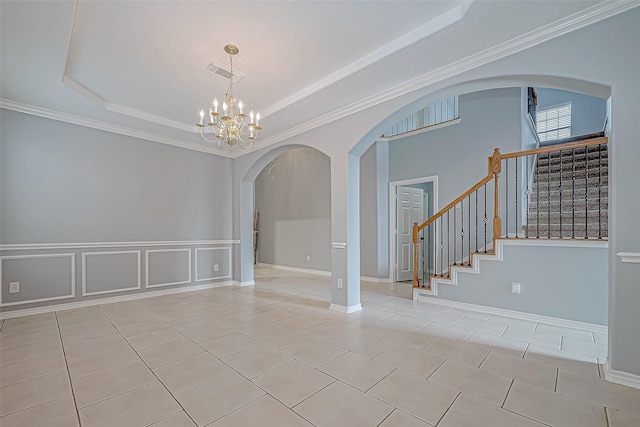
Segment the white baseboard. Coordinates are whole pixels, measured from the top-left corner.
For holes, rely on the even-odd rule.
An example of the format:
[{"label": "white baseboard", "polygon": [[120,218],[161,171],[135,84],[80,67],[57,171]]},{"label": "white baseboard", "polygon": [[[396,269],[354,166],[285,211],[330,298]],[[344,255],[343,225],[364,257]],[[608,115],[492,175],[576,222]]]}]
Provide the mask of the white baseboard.
[{"label": "white baseboard", "polygon": [[378,278],[365,276],[361,276],[360,279],[362,281],[366,281],[380,283],[392,283],[392,280],[389,278]]},{"label": "white baseboard", "polygon": [[421,290],[421,288],[414,288],[414,300],[439,305],[481,312],[491,314],[505,316],[557,326],[576,329],[583,329],[595,332],[608,334],[608,326],[600,325],[577,321],[552,317],[505,309],[473,304],[438,298],[434,298],[429,296],[428,290]]},{"label": "white baseboard", "polygon": [[234,280],[233,282],[233,286],[253,286],[255,285],[255,281],[254,280],[246,281],[238,281]]},{"label": "white baseboard", "polygon": [[307,269],[295,267],[277,265],[264,263],[257,263],[258,266],[265,267],[269,267],[277,269],[305,273],[322,275],[327,276],[331,275],[330,271],[319,270]]},{"label": "white baseboard", "polygon": [[50,305],[40,307],[25,309],[15,310],[7,312],[0,312],[0,319],[5,319],[51,312],[81,308],[103,304],[130,301],[147,298],[199,290],[228,286],[232,285],[233,281],[225,281],[223,282],[215,282],[172,289],[166,289],[150,291],[112,297],[99,298],[62,304]]},{"label": "white baseboard", "polygon": [[[305,273],[322,275],[327,276],[331,276],[332,273],[329,271],[308,269],[270,264],[264,263],[257,263],[258,266],[263,267],[268,267],[285,270]],[[392,280],[389,278],[378,278],[365,276],[361,276],[360,279],[362,281],[366,281],[380,283],[392,283]]]},{"label": "white baseboard", "polygon": [[363,310],[362,309],[362,307],[360,303],[350,306],[345,306],[331,303],[330,306],[330,310],[336,311],[349,314],[352,313]]},{"label": "white baseboard", "polygon": [[611,369],[609,362],[609,358],[608,357],[603,365],[603,371],[605,380],[615,383],[635,388],[640,390],[640,375],[632,374],[624,372]]}]

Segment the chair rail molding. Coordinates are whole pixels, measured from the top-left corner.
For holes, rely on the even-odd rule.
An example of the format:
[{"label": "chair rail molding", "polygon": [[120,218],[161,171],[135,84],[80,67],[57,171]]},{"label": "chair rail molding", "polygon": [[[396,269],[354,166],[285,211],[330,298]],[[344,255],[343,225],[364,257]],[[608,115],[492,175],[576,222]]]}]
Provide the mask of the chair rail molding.
[{"label": "chair rail molding", "polygon": [[640,264],[640,252],[618,252],[616,255],[620,258],[621,262],[630,263],[636,263]]}]

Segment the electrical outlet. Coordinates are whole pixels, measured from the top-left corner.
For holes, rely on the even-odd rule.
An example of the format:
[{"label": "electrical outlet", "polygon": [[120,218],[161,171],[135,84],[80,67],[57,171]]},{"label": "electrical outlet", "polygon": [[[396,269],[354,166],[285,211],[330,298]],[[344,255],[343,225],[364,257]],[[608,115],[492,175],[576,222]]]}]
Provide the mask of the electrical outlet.
[{"label": "electrical outlet", "polygon": [[218,272],[219,270],[219,264],[214,264],[214,272]]},{"label": "electrical outlet", "polygon": [[9,293],[18,293],[20,290],[20,283],[18,282],[10,282],[9,287]]},{"label": "electrical outlet", "polygon": [[511,285],[511,292],[514,294],[520,294],[521,292],[521,285],[520,283],[512,282]]},{"label": "electrical outlet", "polygon": [[308,255],[307,254],[306,261],[309,262],[311,261],[311,257]]},{"label": "electrical outlet", "polygon": [[340,278],[338,278],[337,281],[337,288],[339,288],[339,289],[343,288],[343,280]]}]

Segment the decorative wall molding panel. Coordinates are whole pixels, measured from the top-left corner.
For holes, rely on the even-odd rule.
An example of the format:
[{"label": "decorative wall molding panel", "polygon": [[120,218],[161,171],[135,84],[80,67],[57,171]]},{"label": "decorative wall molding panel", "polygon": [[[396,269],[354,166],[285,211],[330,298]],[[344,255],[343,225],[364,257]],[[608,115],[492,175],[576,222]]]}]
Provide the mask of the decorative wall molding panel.
[{"label": "decorative wall molding panel", "polygon": [[[141,289],[141,251],[113,251],[109,252],[88,252],[82,254],[82,296],[96,295],[120,292]],[[91,286],[90,280],[91,268],[90,264],[94,263],[94,268],[103,271],[110,270],[114,272],[113,265],[109,265],[109,261],[103,259],[102,264],[97,264],[101,261],[90,261],[91,257],[95,259],[102,257],[118,257],[122,258],[123,255],[127,255],[134,256],[137,267],[134,279],[134,287],[126,283],[123,287],[112,289],[95,290],[91,291],[89,289]],[[96,277],[94,280],[98,280]]]},{"label": "decorative wall molding panel", "polygon": [[[0,259],[0,278],[2,281],[2,290],[0,290],[0,307],[13,306],[15,305],[53,301],[62,299],[75,298],[76,295],[75,290],[76,285],[75,274],[76,270],[75,255],[74,253],[63,253],[59,254],[41,254],[23,255],[1,256]],[[4,287],[5,282],[3,272],[3,267],[4,261],[17,260],[27,260],[48,259],[51,258],[69,258],[70,263],[69,264],[69,293],[62,295],[49,297],[35,298],[31,298],[23,300],[10,302],[5,302],[3,296]],[[7,281],[7,289],[9,281],[14,281],[14,279],[10,278]],[[49,280],[54,280],[50,275]],[[19,280],[17,276],[15,281]],[[28,283],[23,283],[23,285],[27,285]]]},{"label": "decorative wall molding panel", "polygon": [[232,244],[240,244],[240,240],[197,240],[195,241],[152,241],[130,242],[107,242],[63,243],[49,243],[27,244],[8,244],[0,245],[0,251],[44,250],[67,249],[113,248],[126,247],[147,247],[170,246],[184,246],[207,245]]},{"label": "decorative wall molding panel", "polygon": [[[226,279],[230,279],[232,270],[232,260],[231,247],[219,247],[215,248],[195,248],[195,281],[198,282],[211,280]],[[218,276],[214,275],[210,277],[200,277],[199,270],[199,265],[201,268],[205,261],[200,259],[200,253],[211,252],[213,251],[223,251],[227,252],[227,262],[225,266],[227,274],[222,274]],[[224,254],[222,254],[221,262],[218,262],[218,268],[222,268],[222,261],[224,261]],[[220,273],[224,273],[226,271],[223,269],[217,271]],[[216,263],[212,262],[214,269]],[[215,270],[210,272],[215,273]]]},{"label": "decorative wall molding panel", "polygon": [[[148,288],[186,284],[191,283],[192,279],[191,266],[191,248],[179,249],[168,249],[146,250],[145,257],[145,287]],[[153,272],[149,265],[151,265],[150,258],[153,258],[153,254],[183,253],[187,252],[186,266],[186,280],[155,283],[151,283],[151,277]],[[165,263],[158,262],[162,265],[165,265]]]}]

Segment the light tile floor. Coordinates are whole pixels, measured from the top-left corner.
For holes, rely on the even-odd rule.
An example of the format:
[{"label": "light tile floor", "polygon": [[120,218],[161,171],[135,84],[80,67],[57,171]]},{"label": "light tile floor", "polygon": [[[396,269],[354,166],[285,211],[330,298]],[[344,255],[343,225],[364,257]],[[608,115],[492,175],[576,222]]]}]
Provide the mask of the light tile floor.
[{"label": "light tile floor", "polygon": [[197,426],[334,426],[543,427],[640,427],[640,391],[603,381],[598,363],[606,354],[606,336],[597,332],[565,328],[409,300],[410,285],[362,282],[362,311],[348,315],[328,310],[330,283],[327,277],[260,268],[256,270],[256,287],[224,287],[5,320],[0,326],[0,426],[65,426],[133,426],[178,427]]}]

